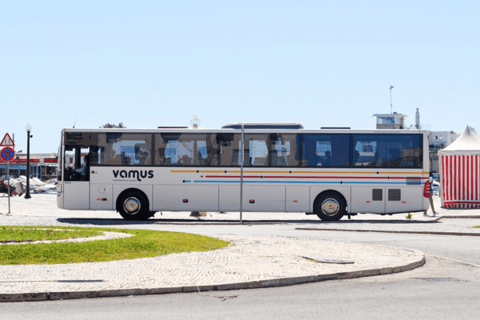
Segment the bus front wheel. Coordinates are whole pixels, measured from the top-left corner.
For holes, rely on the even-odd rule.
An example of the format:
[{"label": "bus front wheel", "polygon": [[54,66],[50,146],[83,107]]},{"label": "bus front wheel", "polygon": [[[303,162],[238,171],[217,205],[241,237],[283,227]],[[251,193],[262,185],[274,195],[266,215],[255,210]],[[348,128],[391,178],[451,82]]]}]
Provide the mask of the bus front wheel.
[{"label": "bus front wheel", "polygon": [[149,205],[147,197],[143,193],[139,191],[132,190],[122,193],[117,200],[117,210],[120,214],[125,220],[145,220],[151,217],[151,214],[149,210]]},{"label": "bus front wheel", "polygon": [[315,202],[314,207],[315,213],[321,220],[326,221],[337,221],[341,219],[346,212],[346,203],[342,196],[335,192],[327,192],[318,196]]}]

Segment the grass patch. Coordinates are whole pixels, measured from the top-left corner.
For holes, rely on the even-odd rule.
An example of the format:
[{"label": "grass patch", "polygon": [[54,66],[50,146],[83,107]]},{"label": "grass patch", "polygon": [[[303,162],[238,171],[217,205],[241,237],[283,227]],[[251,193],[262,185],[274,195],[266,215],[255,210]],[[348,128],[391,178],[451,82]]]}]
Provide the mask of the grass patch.
[{"label": "grass patch", "polygon": [[91,229],[68,229],[52,227],[47,227],[7,226],[2,226],[0,229],[0,242],[20,242],[27,241],[50,240],[56,240],[86,237],[91,237],[101,235],[102,231]]},{"label": "grass patch", "polygon": [[480,228],[480,226],[475,226],[472,228]]},{"label": "grass patch", "polygon": [[[174,253],[197,251],[209,251],[228,246],[229,242],[205,236],[184,233],[160,231],[128,229],[98,228],[63,227],[49,227],[53,229],[73,230],[78,230],[98,232],[107,231],[129,233],[135,236],[127,238],[81,242],[73,242],[65,243],[0,245],[0,265],[32,264],[56,264],[90,262],[99,262],[128,259],[133,259],[159,256]],[[35,227],[39,229],[48,229],[48,227]]]}]

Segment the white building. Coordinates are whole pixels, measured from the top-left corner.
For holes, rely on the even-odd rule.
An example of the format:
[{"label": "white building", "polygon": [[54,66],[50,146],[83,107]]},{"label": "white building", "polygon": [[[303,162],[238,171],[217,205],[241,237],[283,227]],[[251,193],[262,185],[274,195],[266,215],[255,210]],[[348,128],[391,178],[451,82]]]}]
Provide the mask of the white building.
[{"label": "white building", "polygon": [[430,137],[429,142],[431,169],[432,172],[439,173],[439,162],[438,151],[448,146],[460,136],[455,131],[432,131]]},{"label": "white building", "polygon": [[432,134],[431,138],[429,142],[430,144],[430,148],[444,148],[449,145],[459,137],[459,135],[453,131],[432,131],[431,134]]},{"label": "white building", "polygon": [[[48,179],[54,177],[56,174],[56,169],[58,161],[57,154],[55,153],[30,153],[30,177],[37,177],[41,179]],[[21,175],[26,175],[27,159],[27,154],[23,153],[17,153],[15,157],[9,164],[9,172],[10,176],[18,177]],[[7,162],[0,162],[0,176],[6,175],[7,167]],[[67,159],[67,161],[73,161],[73,159],[71,160]]]}]

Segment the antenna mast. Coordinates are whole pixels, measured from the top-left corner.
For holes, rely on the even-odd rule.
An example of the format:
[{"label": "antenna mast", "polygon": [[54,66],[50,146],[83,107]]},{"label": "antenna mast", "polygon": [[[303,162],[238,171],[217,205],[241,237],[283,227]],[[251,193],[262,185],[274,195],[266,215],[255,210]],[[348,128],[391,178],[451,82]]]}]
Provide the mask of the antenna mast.
[{"label": "antenna mast", "polygon": [[390,92],[391,108],[391,112],[393,115],[393,110],[392,95],[392,89],[395,87],[391,85],[390,84],[389,90],[390,88]]},{"label": "antenna mast", "polygon": [[76,122],[78,118],[78,116],[77,114],[75,121],[73,125],[73,128],[75,128]]}]

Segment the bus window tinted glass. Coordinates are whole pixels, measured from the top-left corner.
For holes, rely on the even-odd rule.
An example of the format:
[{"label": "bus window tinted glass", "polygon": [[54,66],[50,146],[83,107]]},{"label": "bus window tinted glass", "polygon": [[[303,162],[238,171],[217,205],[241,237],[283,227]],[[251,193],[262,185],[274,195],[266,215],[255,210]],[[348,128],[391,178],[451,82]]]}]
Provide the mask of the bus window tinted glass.
[{"label": "bus window tinted glass", "polygon": [[218,153],[219,162],[218,165],[221,166],[239,166],[241,161],[241,134],[229,133],[222,133],[217,135],[217,139],[219,148]]},{"label": "bus window tinted glass", "polygon": [[151,149],[152,143],[152,134],[130,133],[103,133],[98,135],[98,151],[92,154],[92,164],[105,165],[118,165],[135,166],[152,165],[152,153]]},{"label": "bus window tinted glass", "polygon": [[349,149],[349,135],[338,135],[316,134],[304,134],[302,137],[302,149],[304,166],[315,167],[319,166],[326,167],[345,167],[349,165],[349,158],[350,154]]},{"label": "bus window tinted glass", "polygon": [[155,150],[156,152],[155,165],[166,166],[213,166],[217,165],[219,157],[219,149],[215,134],[172,133],[155,134]]},{"label": "bus window tinted glass", "polygon": [[270,162],[271,166],[275,167],[284,166],[294,166],[298,165],[298,161],[295,160],[295,156],[297,152],[296,135],[292,134],[279,134],[275,133],[270,135]]},{"label": "bus window tinted glass", "polygon": [[417,168],[421,168],[423,163],[422,140],[422,135],[413,135],[408,134],[396,135],[383,134],[371,135],[366,134],[362,135],[353,135],[353,144],[354,148],[353,155],[353,166],[370,167],[394,167]]},{"label": "bus window tinted glass", "polygon": [[269,134],[245,134],[245,157],[244,166],[269,166],[269,151],[268,147],[269,139]]},{"label": "bus window tinted glass", "polygon": [[[271,166],[275,167],[282,166],[296,166],[295,156],[296,150],[296,145],[295,141],[296,135],[292,134],[286,134],[284,135],[275,133],[267,134],[262,134],[254,133],[254,134],[245,134],[245,155],[244,166]],[[232,166],[241,166],[241,135],[236,133],[231,143],[233,147],[231,152]],[[222,148],[222,154],[226,153]],[[230,156],[226,156],[226,159],[230,159]],[[225,165],[222,158],[222,165]]]}]

